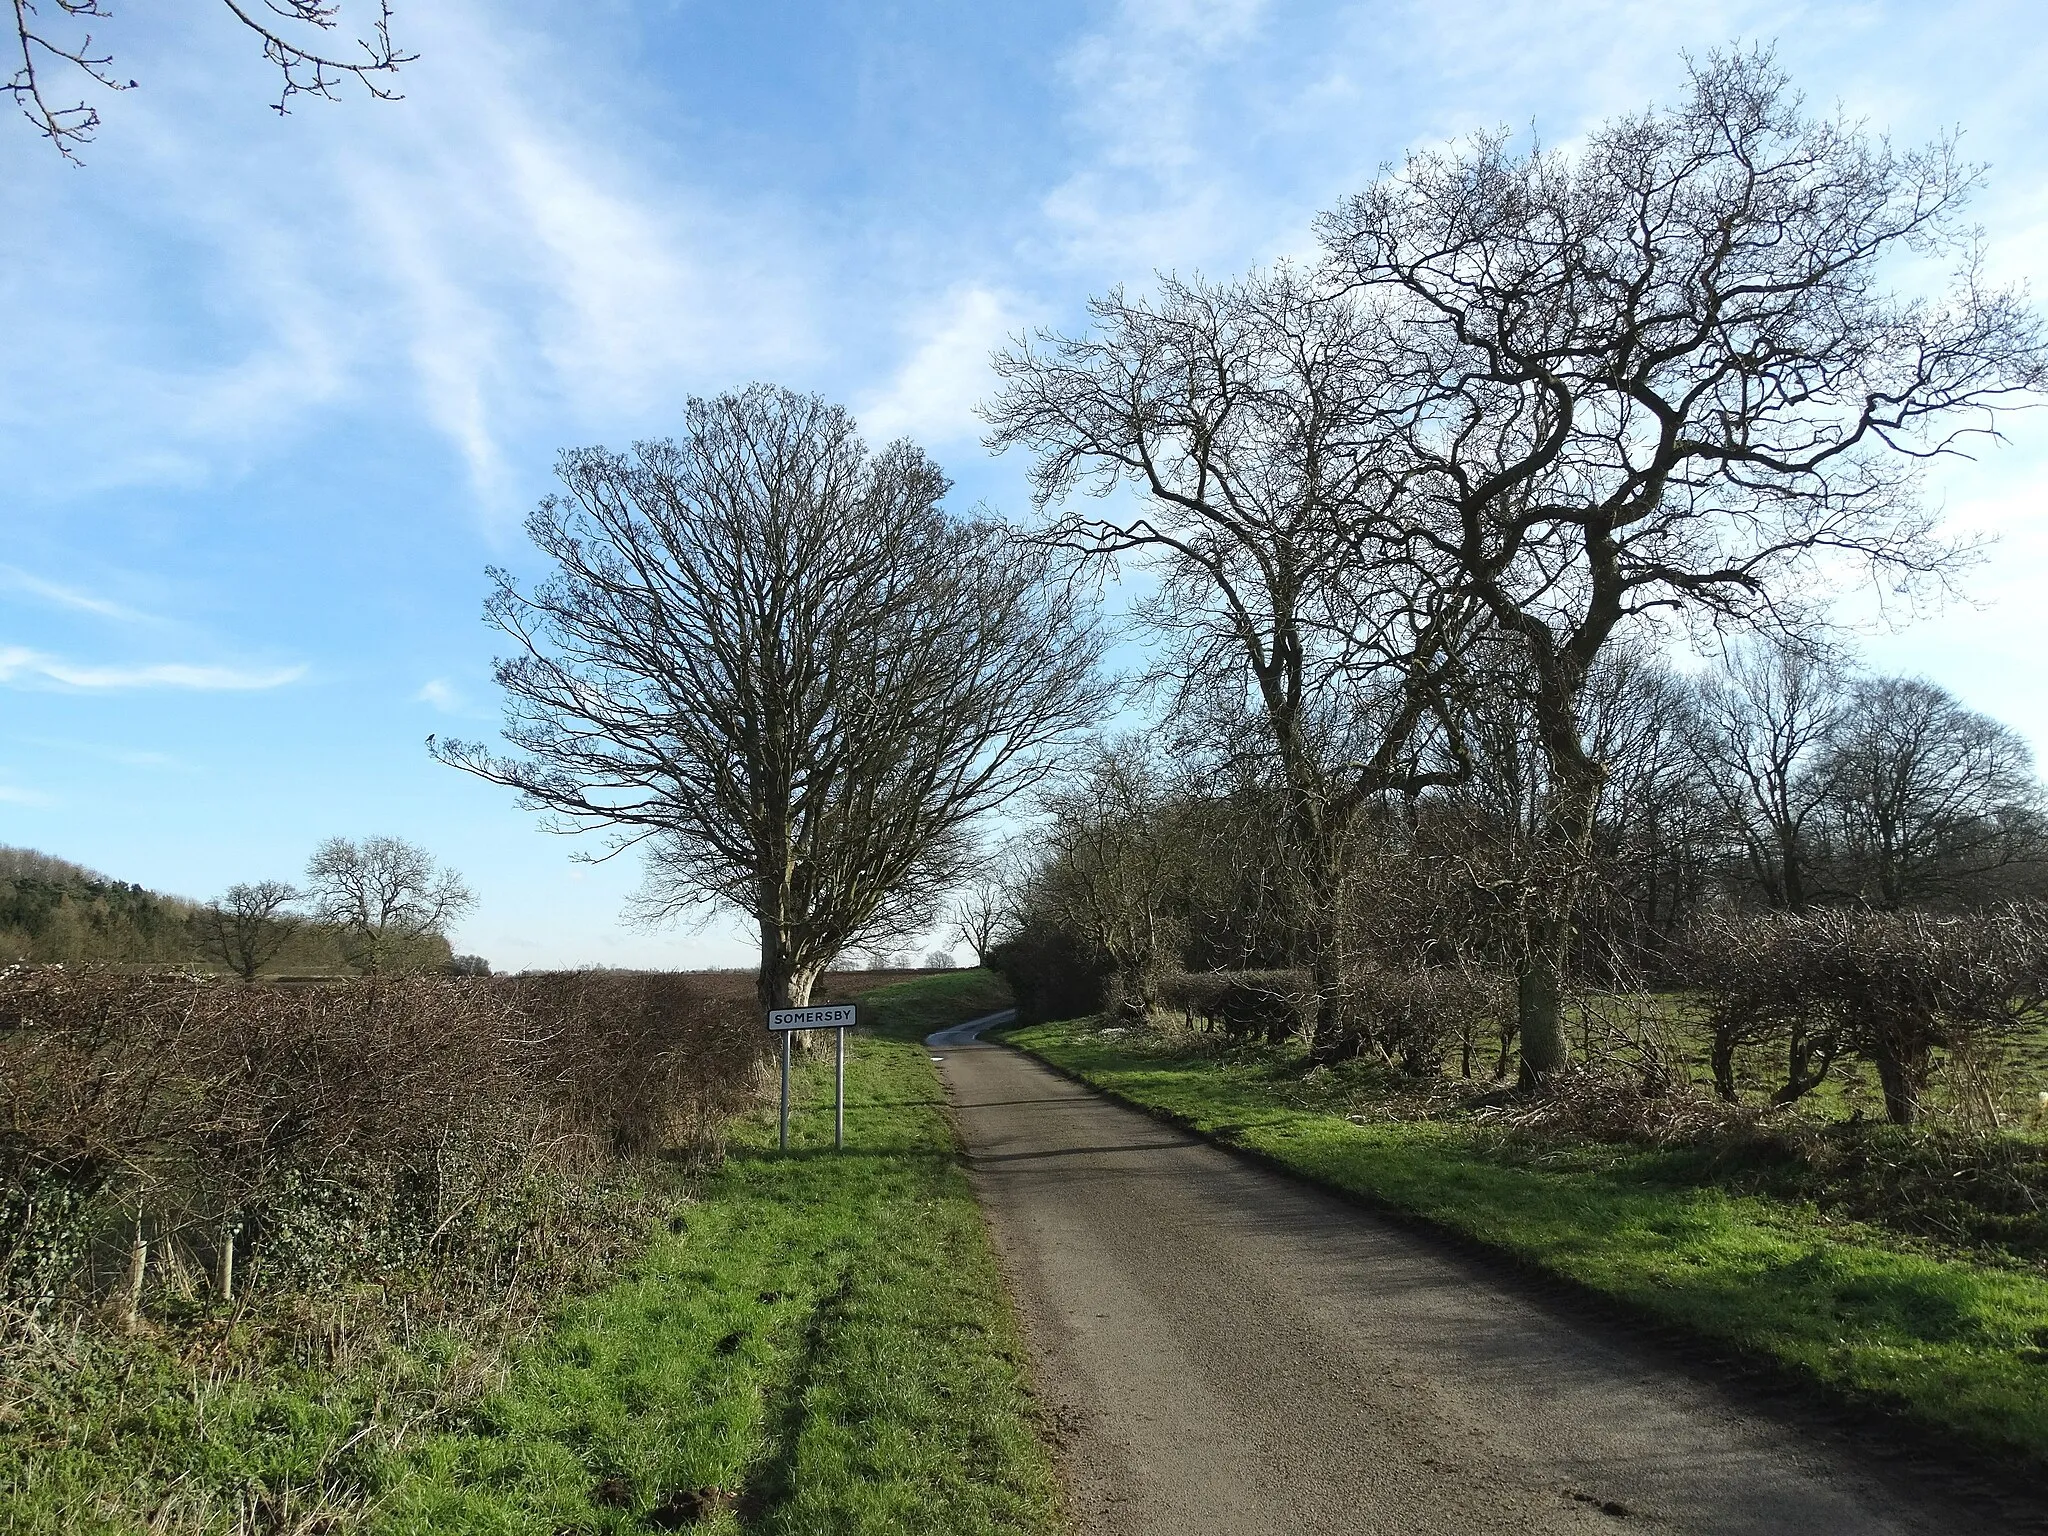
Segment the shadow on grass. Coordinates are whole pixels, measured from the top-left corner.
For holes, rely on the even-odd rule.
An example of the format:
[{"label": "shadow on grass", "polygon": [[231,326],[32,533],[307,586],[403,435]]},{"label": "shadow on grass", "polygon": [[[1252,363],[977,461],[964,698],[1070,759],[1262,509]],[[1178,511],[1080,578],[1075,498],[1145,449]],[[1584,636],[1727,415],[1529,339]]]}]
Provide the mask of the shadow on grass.
[{"label": "shadow on grass", "polygon": [[787,1524],[776,1517],[794,1503],[798,1490],[797,1477],[808,1394],[830,1352],[830,1339],[851,1295],[855,1280],[853,1256],[849,1255],[830,1291],[825,1294],[809,1318],[789,1372],[769,1400],[766,1411],[769,1453],[752,1472],[739,1502],[748,1528],[766,1532]]}]

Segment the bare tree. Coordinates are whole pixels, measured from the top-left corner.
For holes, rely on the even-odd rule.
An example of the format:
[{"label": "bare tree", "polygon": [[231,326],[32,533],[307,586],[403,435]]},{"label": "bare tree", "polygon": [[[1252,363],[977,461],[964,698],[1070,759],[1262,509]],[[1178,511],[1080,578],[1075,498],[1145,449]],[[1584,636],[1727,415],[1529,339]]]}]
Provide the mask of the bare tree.
[{"label": "bare tree", "polygon": [[[1040,536],[1092,563],[1144,559],[1160,586],[1141,616],[1171,642],[1178,693],[1227,699],[1262,728],[1248,741],[1285,791],[1281,820],[1307,884],[1308,960],[1318,993],[1317,1048],[1328,1054],[1352,1038],[1343,1016],[1344,962],[1333,924],[1345,836],[1372,803],[1455,779],[1456,763],[1427,762],[1417,742],[1447,722],[1440,694],[1473,608],[1463,596],[1414,569],[1419,547],[1389,519],[1389,500],[1402,494],[1386,473],[1385,330],[1372,309],[1284,266],[1228,285],[1164,280],[1157,301],[1128,298],[1121,290],[1093,302],[1094,333],[1073,338],[1046,332],[994,360],[1006,387],[984,409],[992,450],[1022,447],[1037,455],[1031,474],[1038,506],[1058,510]],[[1065,508],[1077,489],[1104,496],[1135,484],[1143,499],[1121,517],[1094,518]]]},{"label": "bare tree", "polygon": [[[293,96],[312,95],[331,100],[337,87],[351,77],[377,99],[398,100],[389,78],[418,56],[401,50],[392,41],[390,0],[378,0],[376,17],[350,54],[329,53],[327,40],[338,28],[339,0],[220,0],[237,21],[261,40],[263,54],[279,71],[281,86],[275,110],[286,114]],[[118,91],[136,88],[136,80],[123,81],[113,71],[112,55],[101,50],[87,27],[113,14],[104,0],[47,0],[61,33],[44,30],[35,0],[13,0],[17,29],[17,67],[6,88],[27,119],[67,158],[76,161],[78,149],[93,140],[101,124],[99,109],[85,99],[66,107],[44,70],[56,69],[68,79],[82,74],[103,89]]]},{"label": "bare tree", "polygon": [[253,980],[264,965],[274,958],[303,923],[302,915],[291,909],[302,893],[286,882],[267,880],[232,885],[221,899],[202,908],[195,916],[195,926],[202,944],[245,980]]},{"label": "bare tree", "polygon": [[1013,909],[1010,897],[1010,882],[998,872],[985,871],[972,880],[953,905],[951,934],[972,951],[977,965],[985,965],[989,954],[1013,922]]},{"label": "bare tree", "polygon": [[[1333,272],[1386,313],[1405,399],[1403,509],[1415,538],[1456,569],[1455,581],[1527,655],[1548,781],[1539,864],[1517,965],[1524,1079],[1540,1080],[1565,1062],[1562,991],[1604,770],[1586,742],[1581,697],[1596,657],[1636,617],[1662,609],[1734,626],[1797,624],[1799,597],[1848,560],[1900,581],[1938,576],[1954,564],[1916,492],[1920,465],[1995,432],[1997,407],[2018,403],[2043,382],[2041,326],[2018,293],[1989,286],[1959,211],[1978,178],[1946,141],[1903,155],[1850,123],[1810,119],[1768,54],[1716,56],[1694,71],[1683,103],[1605,124],[1577,152],[1512,154],[1504,133],[1411,159],[1320,222]],[[1885,258],[1907,252],[1955,259],[1955,281],[1937,303],[1898,298],[1885,279]]]},{"label": "bare tree", "polygon": [[2038,863],[2048,854],[2041,790],[2028,744],[2009,727],[1965,707],[1944,689],[1918,678],[1879,678],[1858,684],[1833,720],[1804,792],[1823,811],[1839,865],[1837,876],[1850,893],[1882,910],[1968,899],[1974,889],[1994,898],[2004,893],[1986,887],[1988,875]]},{"label": "bare tree", "polygon": [[972,865],[971,824],[1049,770],[1054,749],[1091,721],[1106,697],[1096,675],[1100,644],[1064,590],[1048,582],[1050,554],[1018,544],[1000,524],[948,514],[941,471],[907,440],[870,455],[844,409],[760,384],[741,393],[690,402],[683,440],[641,443],[632,458],[594,449],[566,454],[559,469],[568,494],[545,501],[527,527],[557,570],[530,592],[499,571],[487,618],[519,648],[495,673],[507,697],[507,739],[525,755],[504,758],[475,743],[439,743],[439,759],[515,789],[559,829],[607,828],[613,850],[644,848],[650,912],[663,916],[713,902],[749,915],[761,931],[760,1000],[769,1007],[804,1003],[821,968],[845,948],[920,932],[934,900]]},{"label": "bare tree", "polygon": [[1141,1024],[1149,1017],[1161,973],[1178,964],[1192,862],[1163,766],[1136,739],[1095,745],[1045,800],[1046,821],[1037,841],[1043,856],[1032,877],[1031,901],[1095,947],[1115,975],[1122,1013]]},{"label": "bare tree", "polygon": [[345,954],[358,970],[372,975],[409,963],[424,940],[446,937],[446,928],[474,905],[475,897],[455,870],[442,868],[424,848],[394,836],[369,836],[359,843],[335,836],[320,844],[306,867],[307,893],[317,917],[343,929]]},{"label": "bare tree", "polygon": [[1770,906],[1797,913],[1805,910],[1811,898],[1812,826],[1826,793],[1827,777],[1813,771],[1816,758],[1834,727],[1842,703],[1842,682],[1836,671],[1806,648],[1765,642],[1729,652],[1719,673],[1703,680],[1698,689],[1691,745],[1706,781],[1740,843],[1743,856]]}]

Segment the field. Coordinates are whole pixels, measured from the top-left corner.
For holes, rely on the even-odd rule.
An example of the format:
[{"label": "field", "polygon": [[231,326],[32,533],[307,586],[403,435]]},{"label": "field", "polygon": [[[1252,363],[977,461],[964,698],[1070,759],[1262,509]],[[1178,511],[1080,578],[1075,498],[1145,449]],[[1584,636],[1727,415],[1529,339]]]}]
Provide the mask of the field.
[{"label": "field", "polygon": [[[2041,1129],[2048,1084],[2048,1021],[2036,1019],[1986,1037],[1972,1052],[1961,1054],[1938,1050],[1922,1113],[1932,1125],[1975,1130]],[[1626,1018],[1618,1033],[1647,1041],[1683,1065],[1690,1080],[1704,1088],[1712,1086],[1711,1043],[1705,1003],[1690,994],[1672,991],[1620,998],[1576,1015],[1576,1044],[1582,1056],[1596,1056],[1608,1021]],[[1825,1120],[1880,1119],[1885,1111],[1876,1071],[1866,1062],[1845,1055],[1833,1063],[1824,1082],[1799,1104],[1800,1115]],[[1761,1103],[1785,1080],[1785,1063],[1769,1047],[1742,1046],[1735,1057],[1738,1090],[1745,1099]]]}]

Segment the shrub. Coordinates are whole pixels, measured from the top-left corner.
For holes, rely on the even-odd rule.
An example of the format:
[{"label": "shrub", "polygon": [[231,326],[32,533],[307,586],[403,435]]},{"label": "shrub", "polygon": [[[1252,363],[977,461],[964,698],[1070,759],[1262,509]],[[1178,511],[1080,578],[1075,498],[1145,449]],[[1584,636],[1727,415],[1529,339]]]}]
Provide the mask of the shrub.
[{"label": "shrub", "polygon": [[565,973],[501,979],[391,979],[293,987],[18,966],[0,974],[0,1295],[38,1309],[110,1294],[132,1319],[150,1262],[168,1282],[202,1270],[217,1294],[233,1294],[245,1281],[296,1287],[390,1264],[516,1264],[529,1227],[601,1176],[622,1154],[668,1147],[702,1153],[750,1094],[765,1047],[747,1009],[703,995],[687,977],[628,973]]},{"label": "shrub", "polygon": [[1772,1044],[1785,1052],[1786,1078],[1773,1101],[1789,1104],[1820,1084],[1833,1061],[1846,1051],[1871,1062],[1879,1075],[1889,1120],[1907,1126],[1917,1119],[1935,1048],[1963,1049],[1982,1033],[2008,1028],[2040,1012],[2048,979],[2048,915],[2036,907],[2014,906],[1994,912],[1955,917],[1845,910],[1722,919],[1700,926],[1690,938],[1690,978],[1710,996],[1715,1084],[1723,1099],[1734,1099],[1734,1053],[1743,1045]]},{"label": "shrub", "polygon": [[1166,977],[1155,993],[1163,1007],[1181,1009],[1192,1027],[1198,1018],[1210,1028],[1220,1026],[1233,1039],[1259,1038],[1276,1045],[1306,1033],[1314,1017],[1315,993],[1308,972],[1298,970],[1249,970],[1183,973]]},{"label": "shrub", "polygon": [[1105,978],[1100,959],[1066,930],[1043,920],[1026,921],[1016,935],[990,949],[984,962],[1010,986],[1021,1021],[1029,1023],[1080,1016],[1100,1011],[1105,998]]},{"label": "shrub", "polygon": [[1402,970],[1373,966],[1362,973],[1353,985],[1353,1017],[1362,1037],[1375,1042],[1412,1077],[1437,1075],[1453,1042],[1470,1042],[1478,1020],[1498,1017],[1512,1005],[1501,979],[1486,973],[1442,966]]}]

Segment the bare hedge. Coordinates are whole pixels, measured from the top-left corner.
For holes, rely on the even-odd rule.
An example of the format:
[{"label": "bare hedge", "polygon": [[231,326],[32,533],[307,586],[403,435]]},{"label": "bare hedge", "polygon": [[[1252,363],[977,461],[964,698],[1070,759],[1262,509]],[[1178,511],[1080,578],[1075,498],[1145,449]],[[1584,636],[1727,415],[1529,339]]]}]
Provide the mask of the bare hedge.
[{"label": "bare hedge", "polygon": [[[1438,1074],[1452,1045],[1469,1041],[1478,1021],[1498,1018],[1508,1005],[1501,979],[1487,972],[1445,967],[1407,969],[1369,965],[1354,975],[1347,989],[1346,1012],[1357,1048],[1375,1051],[1416,1077]],[[1234,1039],[1261,1039],[1275,1046],[1293,1038],[1307,1039],[1318,1005],[1311,976],[1303,970],[1245,970],[1180,973],[1163,979],[1157,994],[1162,1007],[1182,1012],[1190,1028],[1220,1029]]]},{"label": "bare hedge", "polygon": [[753,1092],[765,1046],[748,1009],[674,974],[564,973],[500,979],[389,979],[289,989],[191,977],[137,977],[104,971],[17,967],[0,972],[0,1300],[39,1309],[109,1295],[131,1320],[146,1283],[231,1295],[249,1285],[302,1285],[390,1264],[512,1262],[566,1193],[603,1176],[623,1155],[667,1148],[702,1154]]},{"label": "bare hedge", "polygon": [[1204,1028],[1220,1028],[1233,1039],[1258,1038],[1277,1045],[1304,1031],[1314,1014],[1316,992],[1306,970],[1241,970],[1180,973],[1163,978],[1156,995],[1162,1007],[1181,1011],[1192,1028],[1199,1020]]},{"label": "bare hedge", "polygon": [[2019,905],[1992,912],[1944,918],[1923,913],[1826,910],[1806,915],[1729,916],[1698,926],[1688,942],[1690,980],[1707,993],[1713,1039],[1712,1058],[1717,1091],[1726,1101],[1735,1099],[1735,1058],[1742,1047],[1771,1047],[1786,1066],[1773,1102],[1789,1104],[1819,1086],[1836,1060],[1848,1054],[1870,1061],[1879,1075],[1890,1120],[1900,1125],[1915,1123],[1936,1049],[1967,1049],[1977,1037],[2039,1018],[2048,999],[2048,911]]}]

